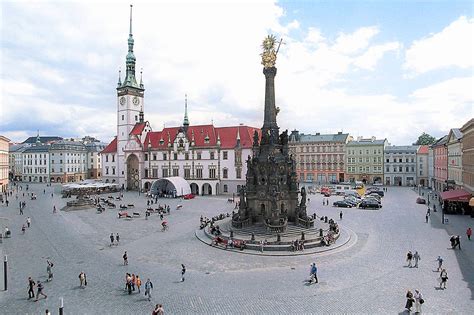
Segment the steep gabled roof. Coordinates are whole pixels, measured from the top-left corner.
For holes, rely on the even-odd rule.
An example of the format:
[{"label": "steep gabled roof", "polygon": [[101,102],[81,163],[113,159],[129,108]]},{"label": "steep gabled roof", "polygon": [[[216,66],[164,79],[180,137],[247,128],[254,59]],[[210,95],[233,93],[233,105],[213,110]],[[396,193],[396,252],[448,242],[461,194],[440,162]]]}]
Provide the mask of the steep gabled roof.
[{"label": "steep gabled roof", "polygon": [[146,125],[146,122],[142,122],[140,123],[136,123],[132,130],[131,129],[130,135],[141,135]]},{"label": "steep gabled roof", "polygon": [[417,153],[420,154],[428,154],[429,152],[429,146],[427,145],[420,145],[420,146]]},{"label": "steep gabled roof", "polygon": [[101,154],[112,153],[116,153],[117,151],[117,137],[115,137],[105,148],[104,150],[100,152]]},{"label": "steep gabled roof", "polygon": [[240,140],[240,148],[251,148],[253,143],[253,137],[254,131],[258,132],[260,139],[261,134],[261,130],[257,128],[247,126],[239,125],[241,126],[236,126],[215,128],[216,132],[219,136],[221,141],[221,149],[230,149],[236,147],[237,143],[237,134],[239,134]]},{"label": "steep gabled roof", "polygon": [[[56,141],[63,140],[63,138],[58,136],[40,136],[39,139],[41,143],[45,144],[50,143]],[[21,143],[25,144],[35,144],[37,140],[37,136],[33,136],[35,137],[30,137],[26,139],[26,140]]]}]

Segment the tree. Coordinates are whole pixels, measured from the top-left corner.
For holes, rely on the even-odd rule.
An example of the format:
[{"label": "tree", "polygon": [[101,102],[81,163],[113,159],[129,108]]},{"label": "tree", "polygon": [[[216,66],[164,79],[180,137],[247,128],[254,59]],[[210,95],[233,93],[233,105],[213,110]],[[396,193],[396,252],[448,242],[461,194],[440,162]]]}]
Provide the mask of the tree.
[{"label": "tree", "polygon": [[413,144],[416,145],[430,145],[435,143],[436,142],[436,138],[424,132],[418,137],[418,140]]}]

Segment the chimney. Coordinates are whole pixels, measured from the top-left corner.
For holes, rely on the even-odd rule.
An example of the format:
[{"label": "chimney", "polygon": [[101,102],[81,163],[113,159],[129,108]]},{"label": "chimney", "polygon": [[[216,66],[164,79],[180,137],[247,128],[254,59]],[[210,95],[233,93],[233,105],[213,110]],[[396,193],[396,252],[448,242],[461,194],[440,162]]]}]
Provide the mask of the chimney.
[{"label": "chimney", "polygon": [[358,136],[357,139],[357,141],[360,141],[364,138],[362,136]]},{"label": "chimney", "polygon": [[315,135],[318,136],[321,134],[318,132],[317,131]]},{"label": "chimney", "polygon": [[336,134],[341,135],[342,133],[342,131],[340,131]]}]

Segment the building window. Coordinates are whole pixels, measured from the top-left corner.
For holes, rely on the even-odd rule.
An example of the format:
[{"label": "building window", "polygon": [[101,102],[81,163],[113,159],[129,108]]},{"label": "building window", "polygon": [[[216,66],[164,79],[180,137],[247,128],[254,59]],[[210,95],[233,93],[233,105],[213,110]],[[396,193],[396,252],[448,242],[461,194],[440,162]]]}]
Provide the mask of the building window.
[{"label": "building window", "polygon": [[163,168],[162,171],[162,177],[168,177],[168,169],[167,168]]},{"label": "building window", "polygon": [[223,160],[227,160],[228,158],[228,151],[223,151]]},{"label": "building window", "polygon": [[229,169],[225,168],[223,170],[223,178],[228,178],[228,170]]},{"label": "building window", "polygon": [[112,167],[112,175],[115,175],[115,167]]},{"label": "building window", "polygon": [[228,191],[228,185],[224,184],[223,187],[223,192],[227,193]]},{"label": "building window", "polygon": [[216,178],[216,169],[214,168],[210,168],[209,171],[209,178],[214,179]]},{"label": "building window", "polygon": [[179,176],[179,168],[173,168],[173,176]]},{"label": "building window", "polygon": [[[145,154],[144,156],[144,160],[147,161],[148,161],[148,154]],[[147,177],[146,175],[145,177]]]},{"label": "building window", "polygon": [[124,115],[121,116],[122,120],[124,120]]},{"label": "building window", "polygon": [[150,177],[148,176],[149,174],[148,173],[148,169],[145,168],[145,178],[146,178]]},{"label": "building window", "polygon": [[189,160],[189,153],[185,153],[185,160]]},{"label": "building window", "polygon": [[157,160],[157,155],[155,154],[153,154],[153,160]]},{"label": "building window", "polygon": [[112,162],[115,162],[115,155],[112,155]]},{"label": "building window", "polygon": [[202,168],[197,168],[196,171],[196,178],[201,179],[202,179]]},{"label": "building window", "polygon": [[173,159],[176,160],[178,159],[178,154],[176,153],[173,154]]},{"label": "building window", "polygon": [[163,153],[163,160],[167,160],[167,154],[165,153]]},{"label": "building window", "polygon": [[187,179],[191,178],[190,177],[190,168],[185,168],[184,171],[184,177]]},{"label": "building window", "polygon": [[197,160],[201,160],[201,152],[197,152],[196,154],[196,158]]},{"label": "building window", "polygon": [[399,166],[399,172],[403,172],[402,167],[403,166]]},{"label": "building window", "polygon": [[138,117],[139,116],[135,115],[135,121],[138,121]]},{"label": "building window", "polygon": [[242,176],[241,168],[236,168],[236,178],[240,179]]},{"label": "building window", "polygon": [[152,174],[153,178],[157,178],[158,176],[158,169],[157,168],[153,168],[152,170]]},{"label": "building window", "polygon": [[214,160],[214,155],[215,153],[214,152],[210,152],[210,159],[213,160]]}]

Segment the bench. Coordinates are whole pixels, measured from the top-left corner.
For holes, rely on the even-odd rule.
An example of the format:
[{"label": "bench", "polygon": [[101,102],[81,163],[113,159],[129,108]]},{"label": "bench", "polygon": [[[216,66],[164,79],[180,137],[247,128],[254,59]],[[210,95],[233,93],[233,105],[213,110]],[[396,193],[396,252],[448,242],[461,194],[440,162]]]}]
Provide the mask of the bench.
[{"label": "bench", "polygon": [[122,211],[118,213],[118,218],[129,217],[128,212]]},{"label": "bench", "polygon": [[141,217],[139,216],[142,215],[138,212],[133,212],[133,216]]},{"label": "bench", "polygon": [[134,207],[134,204],[128,204],[127,207],[132,208]]}]

